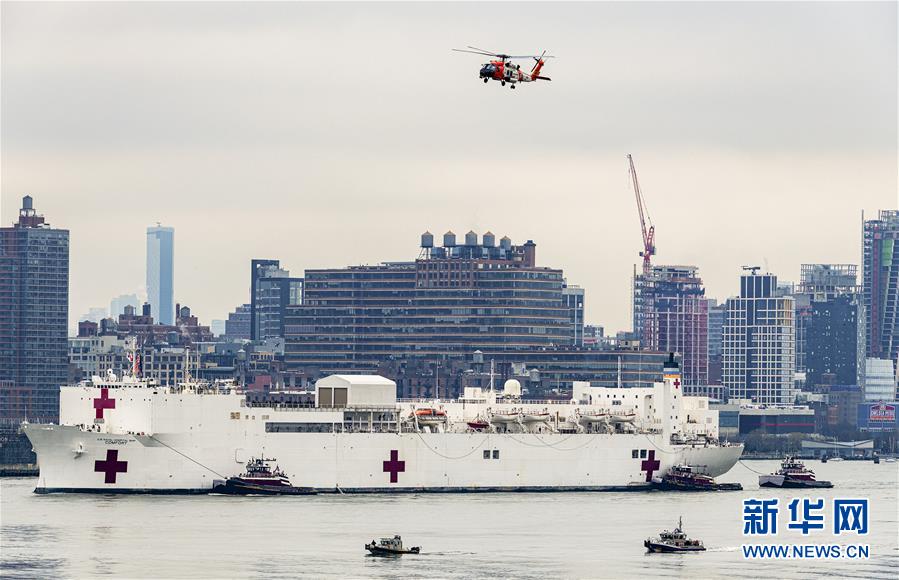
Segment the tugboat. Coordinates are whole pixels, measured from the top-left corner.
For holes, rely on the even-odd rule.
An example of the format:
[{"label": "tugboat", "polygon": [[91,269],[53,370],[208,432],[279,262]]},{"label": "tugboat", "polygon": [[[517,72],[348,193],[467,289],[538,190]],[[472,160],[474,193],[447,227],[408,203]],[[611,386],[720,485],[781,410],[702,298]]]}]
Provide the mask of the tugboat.
[{"label": "tugboat", "polygon": [[717,483],[713,478],[696,467],[685,464],[681,464],[671,467],[662,477],[654,477],[652,482],[657,489],[676,491],[737,491],[742,490],[742,485],[738,483]]},{"label": "tugboat", "polygon": [[392,538],[382,538],[377,542],[374,540],[364,546],[372,555],[379,556],[390,556],[406,554],[420,554],[420,548],[418,546],[405,549],[400,535],[396,535]]},{"label": "tugboat", "polygon": [[793,488],[832,488],[833,484],[828,481],[817,481],[814,472],[806,467],[801,461],[788,455],[783,461],[779,470],[773,474],[759,476],[759,487]]},{"label": "tugboat", "polygon": [[312,488],[295,487],[291,485],[289,479],[277,466],[271,469],[270,464],[274,463],[276,459],[268,459],[264,458],[251,458],[246,467],[246,472],[237,477],[231,477],[226,480],[215,480],[213,486],[212,493],[235,495],[313,495],[317,493]]},{"label": "tugboat", "polygon": [[682,529],[682,518],[679,518],[678,525],[673,531],[662,531],[658,538],[649,538],[643,542],[649,553],[697,552],[706,550],[701,540],[697,540],[689,539]]}]

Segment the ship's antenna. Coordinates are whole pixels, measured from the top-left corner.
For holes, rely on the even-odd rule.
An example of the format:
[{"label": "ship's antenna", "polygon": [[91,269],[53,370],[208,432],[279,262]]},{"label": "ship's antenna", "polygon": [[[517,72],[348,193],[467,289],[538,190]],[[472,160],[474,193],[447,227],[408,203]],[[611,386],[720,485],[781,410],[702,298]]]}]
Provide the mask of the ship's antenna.
[{"label": "ship's antenna", "polygon": [[185,359],[186,357],[184,375],[185,379],[185,383],[190,383],[191,379],[190,368],[190,347],[186,345],[185,350]]},{"label": "ship's antenna", "polygon": [[495,360],[491,358],[490,377],[490,392],[493,393],[494,391],[494,383],[495,371],[494,373],[495,365]]}]

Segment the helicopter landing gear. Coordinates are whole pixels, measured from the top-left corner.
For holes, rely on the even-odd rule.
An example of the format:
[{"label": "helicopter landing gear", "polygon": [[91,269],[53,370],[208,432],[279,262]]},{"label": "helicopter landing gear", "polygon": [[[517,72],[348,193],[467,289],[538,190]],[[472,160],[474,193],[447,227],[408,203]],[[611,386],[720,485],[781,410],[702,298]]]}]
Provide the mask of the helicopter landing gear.
[{"label": "helicopter landing gear", "polygon": [[515,89],[516,87],[517,86],[513,83],[511,86],[512,89]]},{"label": "helicopter landing gear", "polygon": [[489,79],[488,78],[484,78],[483,81],[485,84],[488,83]]},{"label": "helicopter landing gear", "polygon": [[501,86],[505,86],[506,85],[506,81],[502,80],[504,81],[501,81]]}]

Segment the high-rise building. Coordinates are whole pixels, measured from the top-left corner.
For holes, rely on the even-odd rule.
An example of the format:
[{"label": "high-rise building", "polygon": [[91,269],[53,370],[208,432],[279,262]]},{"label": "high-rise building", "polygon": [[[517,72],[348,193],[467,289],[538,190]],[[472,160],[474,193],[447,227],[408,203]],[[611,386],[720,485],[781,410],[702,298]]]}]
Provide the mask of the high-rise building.
[{"label": "high-rise building", "polygon": [[250,340],[251,314],[251,307],[248,303],[236,307],[234,311],[228,314],[228,318],[225,323],[225,337],[229,340]]},{"label": "high-rise building", "polygon": [[584,312],[585,292],[583,288],[575,285],[565,285],[563,288],[563,299],[569,314],[570,325],[573,344],[577,346],[584,346]]},{"label": "high-rise building", "polygon": [[54,421],[58,419],[60,385],[67,382],[68,350],[69,231],[53,228],[34,210],[32,198],[25,195],[18,220],[12,227],[0,228],[0,386],[0,418],[6,422],[33,421]]},{"label": "high-rise building", "polygon": [[877,219],[863,220],[863,291],[864,299],[866,356],[870,358],[891,359],[895,370],[899,356],[899,242],[899,210],[881,210]]},{"label": "high-rise building", "polygon": [[888,359],[882,359],[866,358],[865,363],[864,392],[864,399],[869,402],[888,401],[896,400],[895,373],[893,362]]},{"label": "high-rise building", "polygon": [[722,364],[723,332],[726,316],[726,304],[718,304],[716,299],[709,299],[708,314],[709,312],[708,332],[709,366],[708,385],[722,385]]},{"label": "high-rise building", "polygon": [[[860,369],[859,361],[864,360],[863,337],[860,313],[860,290],[857,284],[857,266],[849,264],[803,264],[801,268],[801,281],[796,297],[797,350],[797,371],[805,373],[805,384],[811,388],[828,385],[858,385],[864,369]],[[800,328],[802,336],[801,343],[799,338]]]},{"label": "high-rise building", "polygon": [[463,244],[457,244],[455,234],[447,232],[442,247],[434,247],[432,233],[423,234],[419,259],[411,262],[392,262],[376,265],[306,271],[303,305],[288,307],[286,363],[293,367],[314,367],[323,372],[375,372],[383,362],[404,357],[429,358],[436,361],[448,356],[463,356],[478,350],[489,352],[573,345],[570,316],[563,299],[563,271],[536,265],[536,245],[531,240],[517,247],[505,236],[497,246],[494,236],[485,234],[480,244],[476,233],[469,231]]},{"label": "high-rise building", "polygon": [[165,325],[172,325],[175,319],[174,288],[174,228],[158,225],[147,228],[146,282],[148,301],[151,306],[152,314],[159,323]]},{"label": "high-rise building", "polygon": [[757,404],[792,404],[795,398],[794,378],[795,368],[795,353],[794,298],[786,295],[778,288],[776,276],[769,274],[759,275],[754,272],[741,276],[740,296],[726,301],[727,310],[723,336],[723,383],[732,399],[750,399]]},{"label": "high-rise building", "polygon": [[251,261],[250,336],[251,340],[265,340],[271,338],[283,338],[286,313],[288,306],[301,304],[303,299],[303,279],[291,277],[288,270],[281,268],[278,260],[265,260],[257,259]]},{"label": "high-rise building", "polygon": [[682,380],[685,386],[708,385],[709,362],[708,331],[709,320],[708,303],[702,281],[695,266],[654,265],[648,273],[635,274],[634,290],[635,332],[640,340],[642,347],[652,351],[675,352],[680,356],[682,365]]}]

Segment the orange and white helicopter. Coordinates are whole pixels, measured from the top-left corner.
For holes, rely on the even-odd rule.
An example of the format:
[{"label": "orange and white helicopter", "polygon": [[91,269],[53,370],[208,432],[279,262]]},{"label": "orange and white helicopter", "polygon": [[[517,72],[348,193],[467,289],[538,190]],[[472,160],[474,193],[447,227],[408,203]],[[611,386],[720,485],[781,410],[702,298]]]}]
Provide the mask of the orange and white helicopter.
[{"label": "orange and white helicopter", "polygon": [[[546,58],[555,58],[551,56],[546,56],[545,51],[540,55],[510,55],[490,52],[476,47],[468,46],[470,50],[462,49],[451,49],[454,51],[478,54],[498,58],[482,65],[478,76],[486,83],[490,80],[497,80],[504,86],[509,82],[513,90],[518,82],[530,82],[538,80],[550,81],[550,77],[539,76]],[[521,59],[523,58],[533,58],[536,62],[530,72],[521,71],[521,66],[510,62],[511,59]]]}]

